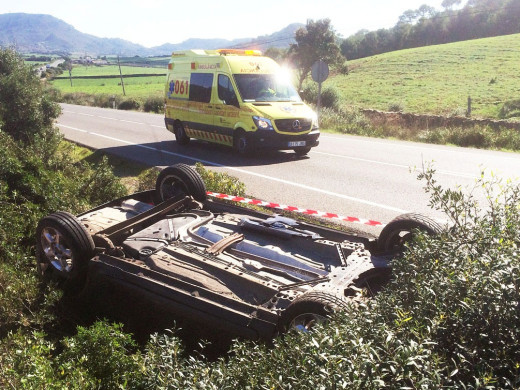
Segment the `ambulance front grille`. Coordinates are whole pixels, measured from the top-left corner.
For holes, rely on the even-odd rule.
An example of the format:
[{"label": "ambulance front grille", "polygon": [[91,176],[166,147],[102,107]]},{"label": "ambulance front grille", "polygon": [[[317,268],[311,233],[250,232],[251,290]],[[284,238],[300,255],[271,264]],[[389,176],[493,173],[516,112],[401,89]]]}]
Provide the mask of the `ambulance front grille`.
[{"label": "ambulance front grille", "polygon": [[283,119],[275,120],[275,124],[278,130],[284,132],[292,132],[297,133],[311,130],[312,120],[307,118],[293,118],[291,119]]}]

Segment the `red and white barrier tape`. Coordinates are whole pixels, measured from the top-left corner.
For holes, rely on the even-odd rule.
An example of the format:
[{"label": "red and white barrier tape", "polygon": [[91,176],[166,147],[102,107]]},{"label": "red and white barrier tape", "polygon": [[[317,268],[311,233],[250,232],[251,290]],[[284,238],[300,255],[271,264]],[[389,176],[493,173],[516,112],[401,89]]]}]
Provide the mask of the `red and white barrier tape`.
[{"label": "red and white barrier tape", "polygon": [[208,196],[220,199],[266,207],[276,209],[290,211],[303,214],[332,219],[353,223],[382,227],[386,225],[380,222],[354,217],[337,215],[337,214],[313,210],[303,209],[297,207],[268,202],[260,200],[228,195],[219,193],[209,192],[208,190],[207,194]]}]

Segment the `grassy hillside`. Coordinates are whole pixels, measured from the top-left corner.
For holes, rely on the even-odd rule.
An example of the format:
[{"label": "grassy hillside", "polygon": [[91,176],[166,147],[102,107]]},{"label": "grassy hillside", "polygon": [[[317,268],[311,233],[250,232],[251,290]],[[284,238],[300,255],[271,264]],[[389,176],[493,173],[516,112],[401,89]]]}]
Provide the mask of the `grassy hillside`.
[{"label": "grassy hillside", "polygon": [[368,108],[387,110],[392,106],[401,106],[404,111],[426,113],[444,114],[465,113],[469,95],[472,99],[472,115],[496,118],[502,105],[506,101],[519,98],[520,92],[520,34],[511,35],[398,51],[361,59],[349,62],[349,74],[332,77],[323,84],[336,87],[340,93],[343,103]]}]

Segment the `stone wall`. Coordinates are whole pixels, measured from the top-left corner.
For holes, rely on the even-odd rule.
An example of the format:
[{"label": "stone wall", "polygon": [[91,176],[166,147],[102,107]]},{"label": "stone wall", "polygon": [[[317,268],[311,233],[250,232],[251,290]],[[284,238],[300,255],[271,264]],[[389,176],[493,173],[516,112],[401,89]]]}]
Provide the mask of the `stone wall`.
[{"label": "stone wall", "polygon": [[373,125],[381,125],[401,127],[416,129],[430,129],[444,127],[457,127],[468,128],[478,126],[488,126],[495,129],[502,128],[516,129],[520,130],[520,122],[516,122],[503,120],[483,119],[476,119],[458,116],[454,116],[448,117],[436,115],[395,112],[386,112],[369,109],[362,109],[363,114],[371,121]]}]

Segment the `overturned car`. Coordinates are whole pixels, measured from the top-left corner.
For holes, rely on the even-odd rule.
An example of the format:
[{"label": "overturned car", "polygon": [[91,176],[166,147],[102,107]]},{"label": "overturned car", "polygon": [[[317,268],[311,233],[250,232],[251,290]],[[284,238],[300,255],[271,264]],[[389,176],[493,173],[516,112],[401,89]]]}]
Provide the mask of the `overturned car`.
[{"label": "overturned car", "polygon": [[377,239],[348,233],[278,215],[266,213],[221,201],[207,199],[205,185],[199,174],[187,165],[177,164],[163,170],[157,178],[156,188],[114,200],[77,216],[64,212],[57,212],[42,219],[37,228],[37,259],[39,272],[46,278],[57,280],[66,291],[78,292],[93,278],[104,278],[112,285],[138,292],[142,296],[167,307],[178,316],[233,335],[251,339],[268,339],[291,328],[304,330],[325,319],[330,312],[344,308],[353,300],[376,293],[390,279],[390,259],[400,251],[417,228],[432,234],[439,232],[440,226],[426,217],[416,214],[406,214],[387,224]]}]

